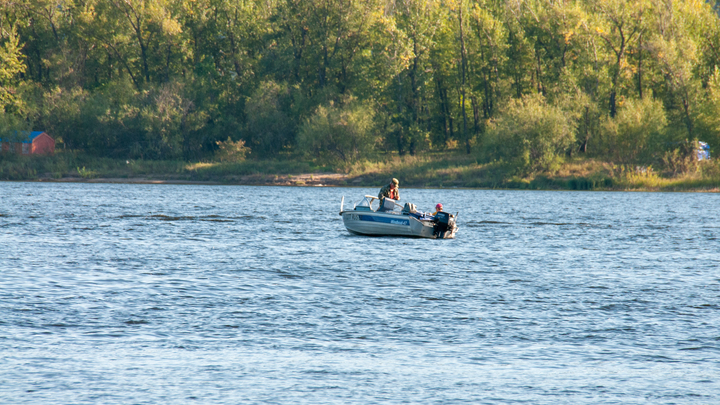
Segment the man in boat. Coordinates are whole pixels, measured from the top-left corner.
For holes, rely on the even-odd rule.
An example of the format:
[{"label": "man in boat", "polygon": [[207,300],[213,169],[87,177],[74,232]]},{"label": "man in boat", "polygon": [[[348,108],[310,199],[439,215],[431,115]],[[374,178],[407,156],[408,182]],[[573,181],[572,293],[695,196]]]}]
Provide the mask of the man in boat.
[{"label": "man in boat", "polygon": [[[437,203],[435,207],[436,211],[432,213],[432,216],[436,216],[439,212],[444,212],[442,203]],[[454,215],[450,214],[450,217],[454,217]]]},{"label": "man in boat", "polygon": [[396,178],[392,178],[392,181],[387,185],[382,188],[379,193],[378,196],[380,203],[380,207],[377,211],[386,211],[383,207],[385,198],[389,198],[397,201],[400,199],[399,194],[399,182]]},{"label": "man in boat", "polygon": [[[445,234],[448,230],[452,230],[453,225],[452,222],[453,215],[443,212],[443,204],[439,203],[435,205],[436,211],[432,213],[433,217],[433,221],[435,224],[433,228],[433,235],[437,237],[444,238]],[[439,216],[440,213],[444,214],[441,216]]]}]

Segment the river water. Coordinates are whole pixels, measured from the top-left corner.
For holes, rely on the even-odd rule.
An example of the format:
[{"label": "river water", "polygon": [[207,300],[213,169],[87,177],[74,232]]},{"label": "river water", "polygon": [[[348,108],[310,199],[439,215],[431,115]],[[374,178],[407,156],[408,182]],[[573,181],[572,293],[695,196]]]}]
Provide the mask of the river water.
[{"label": "river water", "polygon": [[309,188],[232,186],[21,183],[0,183],[0,404],[162,403],[269,404],[529,403],[534,404],[703,404],[720,403],[720,194],[401,189],[401,198],[427,210],[441,201],[449,212],[459,211],[457,240],[358,237],[347,233],[338,214],[343,194],[348,206],[376,188]]}]

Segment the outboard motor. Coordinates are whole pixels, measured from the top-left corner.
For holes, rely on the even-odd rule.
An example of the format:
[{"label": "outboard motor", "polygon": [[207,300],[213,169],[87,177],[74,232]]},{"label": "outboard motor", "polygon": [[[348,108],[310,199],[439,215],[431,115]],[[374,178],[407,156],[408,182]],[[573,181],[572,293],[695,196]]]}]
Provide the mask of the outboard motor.
[{"label": "outboard motor", "polygon": [[447,231],[453,227],[451,215],[446,212],[438,212],[435,216],[434,220],[435,224],[433,230],[433,235],[439,238],[444,238]]}]

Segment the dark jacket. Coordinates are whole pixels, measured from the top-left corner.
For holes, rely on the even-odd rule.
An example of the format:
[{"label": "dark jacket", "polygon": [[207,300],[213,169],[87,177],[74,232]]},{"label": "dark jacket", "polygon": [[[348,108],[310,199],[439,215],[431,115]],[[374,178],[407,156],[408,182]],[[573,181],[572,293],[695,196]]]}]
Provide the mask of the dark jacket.
[{"label": "dark jacket", "polygon": [[[391,190],[390,186],[391,188],[392,183],[383,187],[380,191],[378,195],[379,200],[380,199],[382,205],[382,201],[386,198],[390,198],[395,200],[399,200],[400,199],[399,192],[399,188],[397,185],[394,190]],[[390,194],[394,192],[395,196]]]}]

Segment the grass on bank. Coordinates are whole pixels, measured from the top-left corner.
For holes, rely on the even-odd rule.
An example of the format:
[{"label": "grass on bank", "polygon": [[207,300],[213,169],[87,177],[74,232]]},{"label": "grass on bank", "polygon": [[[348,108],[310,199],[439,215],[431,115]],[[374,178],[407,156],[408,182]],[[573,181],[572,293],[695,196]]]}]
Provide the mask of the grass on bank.
[{"label": "grass on bank", "polygon": [[691,173],[672,174],[659,172],[651,167],[625,166],[583,157],[569,159],[558,163],[552,171],[520,174],[516,167],[501,161],[480,164],[475,156],[452,152],[426,154],[421,156],[378,156],[349,165],[322,165],[292,157],[284,160],[247,160],[240,162],[200,162],[132,160],[93,157],[80,153],[61,151],[52,156],[23,156],[12,154],[0,154],[0,180],[10,180],[118,178],[123,179],[142,178],[158,180],[212,181],[233,184],[246,182],[248,176],[256,176],[256,183],[268,182],[280,175],[289,176],[311,173],[342,173],[347,176],[341,185],[378,186],[385,184],[392,176],[401,179],[401,186],[407,187],[537,189],[596,190],[703,191],[720,191],[720,161],[714,160],[702,163]]},{"label": "grass on bank", "polygon": [[520,189],[667,191],[720,191],[720,161],[716,160],[700,162],[694,171],[676,174],[654,170],[652,166],[620,165],[592,158],[580,157],[571,158],[560,162],[550,171],[522,174],[518,168],[506,162],[479,163],[474,156],[463,154],[439,153],[420,156],[393,157],[385,160],[359,162],[349,167],[348,172],[353,176],[364,178],[362,184],[385,184],[390,177],[398,177],[405,186],[426,187],[454,187]]},{"label": "grass on bank", "polygon": [[130,160],[95,157],[79,153],[61,151],[51,156],[26,156],[4,153],[0,155],[0,180],[25,180],[73,178],[91,179],[96,178],[116,178],[120,179],[143,178],[162,180],[215,181],[238,181],[242,176],[288,174],[333,171],[328,167],[298,160],[263,160],[259,161],[249,160],[238,162],[190,162],[170,160],[165,161],[151,160]]}]

